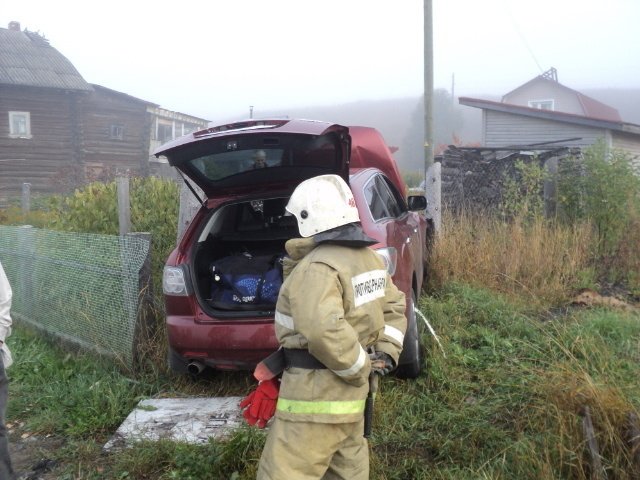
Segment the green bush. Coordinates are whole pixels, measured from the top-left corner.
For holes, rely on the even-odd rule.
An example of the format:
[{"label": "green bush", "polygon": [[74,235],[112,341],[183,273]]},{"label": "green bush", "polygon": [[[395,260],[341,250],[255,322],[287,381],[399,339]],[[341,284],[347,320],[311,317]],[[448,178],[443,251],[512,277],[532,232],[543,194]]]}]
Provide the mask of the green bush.
[{"label": "green bush", "polygon": [[623,280],[640,283],[637,274],[640,269],[638,258],[640,239],[640,173],[628,153],[617,150],[609,151],[602,141],[583,152],[582,156],[567,159],[560,163],[558,175],[558,201],[561,219],[572,224],[585,221],[593,224],[596,235],[596,261],[599,265],[602,274],[612,280]]},{"label": "green bush", "polygon": [[616,150],[608,153],[603,141],[585,150],[583,156],[570,158],[560,164],[558,186],[562,217],[572,222],[579,220],[592,220],[598,232],[600,251],[606,255],[615,251],[624,230],[628,228],[634,214],[638,212],[640,205],[640,177],[635,170],[629,153]]},{"label": "green bush", "polygon": [[[179,187],[176,182],[155,177],[130,178],[130,197],[132,230],[136,232],[149,232],[152,236],[152,248],[151,253],[153,289],[160,299],[162,270],[166,258],[175,245],[176,240],[179,204]],[[95,182],[75,191],[72,195],[65,197],[53,197],[48,207],[52,213],[48,228],[67,231],[116,235],[119,233],[116,181],[106,183]]]},{"label": "green bush", "polygon": [[503,215],[509,218],[532,219],[541,218],[544,213],[544,202],[543,191],[544,181],[549,177],[543,166],[537,161],[526,163],[521,160],[515,161],[516,177],[505,175],[504,182],[503,201],[501,207]]}]

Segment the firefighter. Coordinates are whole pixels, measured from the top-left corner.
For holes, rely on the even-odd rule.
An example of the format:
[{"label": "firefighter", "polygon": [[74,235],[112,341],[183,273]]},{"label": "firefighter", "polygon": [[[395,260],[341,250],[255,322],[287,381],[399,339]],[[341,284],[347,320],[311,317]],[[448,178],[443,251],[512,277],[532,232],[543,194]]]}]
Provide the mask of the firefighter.
[{"label": "firefighter", "polygon": [[301,238],[291,239],[285,245],[288,254],[284,266],[285,279],[276,305],[275,330],[286,365],[279,383],[277,379],[261,382],[256,391],[242,403],[248,421],[263,427],[275,408],[275,418],[271,424],[259,465],[257,478],[273,480],[335,479],[364,480],[369,478],[369,456],[367,439],[363,436],[365,400],[369,391],[369,378],[371,371],[385,375],[396,367],[402,348],[406,324],[404,294],[393,284],[380,256],[368,247],[378,242],[363,233],[353,195],[345,181],[337,175],[322,175],[302,182],[294,191],[285,209],[297,219]]}]

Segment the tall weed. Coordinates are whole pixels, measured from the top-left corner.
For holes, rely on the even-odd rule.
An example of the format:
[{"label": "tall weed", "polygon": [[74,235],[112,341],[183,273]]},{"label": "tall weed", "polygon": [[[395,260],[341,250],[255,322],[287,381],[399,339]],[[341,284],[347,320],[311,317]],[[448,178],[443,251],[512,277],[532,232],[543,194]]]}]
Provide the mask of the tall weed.
[{"label": "tall weed", "polygon": [[524,219],[519,216],[510,221],[504,221],[495,217],[466,213],[455,215],[445,212],[443,216],[442,230],[436,241],[432,256],[432,274],[429,287],[436,289],[452,281],[464,282],[512,295],[534,306],[539,307],[562,303],[574,289],[592,281],[589,267],[592,239],[591,229],[584,224],[568,225],[548,222],[539,216]]},{"label": "tall weed", "polygon": [[549,323],[541,330],[544,335],[536,348],[545,354],[546,359],[531,391],[540,398],[541,403],[531,410],[529,421],[533,428],[549,428],[558,438],[545,440],[545,448],[558,465],[562,465],[565,478],[593,478],[596,473],[589,471],[583,420],[588,407],[603,464],[611,478],[633,479],[635,469],[633,455],[627,436],[630,415],[637,415],[640,408],[638,386],[635,380],[639,361],[637,352],[640,345],[640,317],[606,310],[596,310],[585,312],[574,313],[565,322]]},{"label": "tall weed", "polygon": [[22,210],[21,201],[18,197],[10,199],[8,206],[0,210],[0,225],[30,225],[39,228],[47,228],[54,221],[56,213],[51,207],[52,205],[51,196],[36,195],[31,195],[30,208],[26,213]]}]

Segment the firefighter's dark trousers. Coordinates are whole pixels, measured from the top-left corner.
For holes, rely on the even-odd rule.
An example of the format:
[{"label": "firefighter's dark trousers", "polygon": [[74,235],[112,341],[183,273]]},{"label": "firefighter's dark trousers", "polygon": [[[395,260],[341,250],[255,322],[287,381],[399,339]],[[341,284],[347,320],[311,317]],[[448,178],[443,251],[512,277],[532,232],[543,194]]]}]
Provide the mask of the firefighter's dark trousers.
[{"label": "firefighter's dark trousers", "polygon": [[0,352],[0,479],[14,479],[14,474],[10,458],[8,444],[8,436],[7,429],[5,425],[6,420],[5,416],[8,399],[8,387],[9,381],[5,371],[3,357]]}]

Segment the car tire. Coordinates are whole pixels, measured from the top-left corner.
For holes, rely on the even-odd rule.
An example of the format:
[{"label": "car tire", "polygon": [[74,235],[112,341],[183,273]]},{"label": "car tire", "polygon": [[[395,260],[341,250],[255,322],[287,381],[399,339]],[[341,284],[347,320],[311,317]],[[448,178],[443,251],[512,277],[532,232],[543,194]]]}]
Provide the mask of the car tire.
[{"label": "car tire", "polygon": [[424,350],[421,341],[415,310],[415,306],[417,302],[415,293],[412,289],[409,307],[409,314],[407,320],[407,330],[405,334],[403,350],[399,360],[399,364],[396,370],[395,375],[399,378],[413,379],[418,377],[422,370],[424,362]]}]

